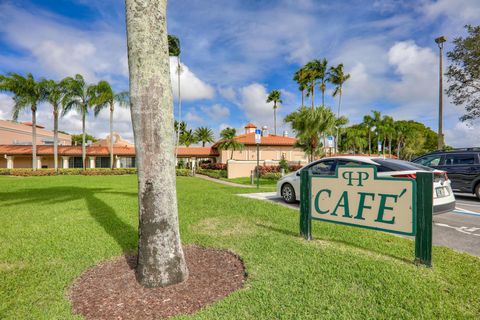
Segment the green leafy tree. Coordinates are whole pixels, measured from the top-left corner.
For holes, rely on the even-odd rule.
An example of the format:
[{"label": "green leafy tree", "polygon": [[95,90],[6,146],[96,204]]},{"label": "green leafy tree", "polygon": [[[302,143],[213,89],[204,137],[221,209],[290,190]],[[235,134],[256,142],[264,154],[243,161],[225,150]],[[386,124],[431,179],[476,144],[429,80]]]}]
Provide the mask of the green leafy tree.
[{"label": "green leafy tree", "polygon": [[366,136],[366,131],[363,124],[358,124],[346,128],[344,136],[345,136],[344,140],[341,145],[345,145],[344,150],[347,151],[352,151],[354,155],[358,152],[363,153],[365,147],[367,147],[368,143]]},{"label": "green leafy tree", "polygon": [[319,61],[318,68],[319,72],[318,76],[320,81],[319,86],[320,91],[321,89],[322,95],[322,106],[325,106],[325,98],[326,84],[328,80],[329,82],[328,71],[328,62],[324,57],[323,59]]},{"label": "green leafy tree", "polygon": [[214,142],[214,135],[213,130],[207,127],[200,127],[196,129],[194,134],[198,142],[202,142],[202,147],[205,147],[205,144]]},{"label": "green leafy tree", "polygon": [[184,145],[187,147],[188,147],[192,144],[194,144],[198,142],[198,140],[195,134],[191,128],[190,130],[186,130],[181,134],[180,139],[180,145]]},{"label": "green leafy tree", "polygon": [[452,102],[456,105],[465,105],[465,109],[466,113],[459,119],[462,121],[471,121],[480,118],[480,26],[475,26],[467,25],[465,27],[469,35],[464,38],[461,37],[455,38],[453,42],[455,46],[447,55],[451,63],[446,73],[450,85],[446,92],[448,96],[452,98]]},{"label": "green leafy tree", "polygon": [[80,115],[82,119],[82,164],[83,170],[85,170],[86,158],[86,148],[85,144],[86,140],[86,115],[88,114],[88,110],[90,106],[90,100],[94,95],[94,86],[87,84],[82,75],[76,73],[75,77],[68,77],[62,80],[61,84],[65,89],[65,94],[62,100],[63,111],[62,112],[62,116],[64,116],[72,110],[76,110]]},{"label": "green leafy tree", "polygon": [[272,90],[269,94],[266,100],[267,103],[273,102],[274,118],[274,132],[275,136],[277,134],[276,129],[276,111],[278,107],[278,105],[276,104],[282,103],[281,96],[281,92],[278,90]]},{"label": "green leafy tree", "polygon": [[110,168],[112,169],[114,168],[113,139],[113,116],[115,104],[116,102],[120,106],[127,107],[129,102],[128,97],[128,92],[125,91],[121,92],[115,93],[108,82],[102,80],[96,85],[92,86],[92,95],[89,101],[90,106],[94,108],[94,114],[96,118],[101,110],[105,108],[109,108],[110,115],[109,120],[109,130],[110,134],[109,136]]},{"label": "green leafy tree", "polygon": [[[384,140],[384,133],[382,125],[383,125],[381,112],[373,110],[372,112],[373,114],[373,118],[372,116],[373,121],[373,125],[375,128],[374,130],[376,135],[377,141],[377,153],[380,153],[380,150],[378,148],[379,143]],[[384,150],[384,145],[382,145],[382,146]]]},{"label": "green leafy tree", "polygon": [[17,120],[21,111],[30,108],[32,116],[32,165],[33,171],[37,169],[37,150],[36,119],[37,105],[46,100],[47,96],[44,86],[44,83],[36,81],[31,73],[27,74],[25,77],[16,73],[10,73],[6,76],[2,75],[0,77],[0,90],[12,93],[14,102],[13,110],[12,114],[13,120]]},{"label": "green leafy tree", "polygon": [[296,146],[302,148],[309,157],[311,162],[317,156],[322,155],[322,146],[321,139],[326,133],[331,132],[335,125],[336,118],[332,111],[328,108],[321,106],[322,107],[313,108],[301,107],[296,111],[291,113],[285,117],[285,122],[290,124],[293,130],[295,130],[298,141]]},{"label": "green leafy tree", "polygon": [[365,130],[367,131],[368,143],[368,150],[370,156],[372,152],[371,143],[371,135],[372,129],[375,125],[374,120],[370,115],[365,115],[363,118],[363,122]]},{"label": "green leafy tree", "polygon": [[[387,140],[388,142],[388,146],[389,153],[390,157],[392,154],[392,141],[395,134],[395,132],[394,119],[390,116],[384,115],[382,121],[382,128],[384,136],[384,145],[385,147],[386,145]],[[384,146],[383,151],[383,154],[385,154],[385,148]]]},{"label": "green leafy tree", "polygon": [[[83,134],[72,134],[71,136],[73,146],[74,145],[81,145],[83,140]],[[87,133],[85,135],[85,140],[94,142],[98,141],[98,139],[92,135],[91,135]]]},{"label": "green leafy tree", "polygon": [[62,100],[65,94],[65,90],[61,83],[51,80],[43,79],[41,81],[41,85],[44,89],[46,94],[46,99],[52,107],[54,123],[54,170],[57,171],[58,169],[58,121],[59,115],[61,111],[61,106]]},{"label": "green leafy tree", "polygon": [[233,159],[233,155],[234,151],[239,150],[243,150],[244,146],[245,145],[239,142],[235,139],[236,133],[236,129],[228,127],[227,127],[220,132],[221,141],[219,143],[218,148],[221,150],[231,150],[231,155],[230,159]]}]

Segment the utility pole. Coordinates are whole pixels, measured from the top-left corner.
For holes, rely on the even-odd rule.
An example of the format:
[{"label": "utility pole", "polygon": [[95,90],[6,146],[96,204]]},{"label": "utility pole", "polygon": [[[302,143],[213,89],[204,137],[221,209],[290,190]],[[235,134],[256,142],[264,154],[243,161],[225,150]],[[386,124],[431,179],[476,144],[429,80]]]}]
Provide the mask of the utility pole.
[{"label": "utility pole", "polygon": [[438,150],[442,150],[444,145],[443,126],[443,67],[442,63],[443,49],[443,43],[447,41],[445,36],[441,36],[435,39],[435,41],[439,48],[439,113],[438,136]]}]

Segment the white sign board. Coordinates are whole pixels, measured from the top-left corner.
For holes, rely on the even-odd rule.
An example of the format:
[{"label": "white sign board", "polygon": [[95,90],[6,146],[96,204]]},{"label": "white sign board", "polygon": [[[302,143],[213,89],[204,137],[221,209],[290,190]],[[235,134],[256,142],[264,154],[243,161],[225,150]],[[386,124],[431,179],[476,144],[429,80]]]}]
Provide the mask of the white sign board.
[{"label": "white sign board", "polygon": [[327,147],[328,147],[332,148],[334,145],[334,137],[332,136],[328,136],[327,139]]},{"label": "white sign board", "polygon": [[310,210],[311,218],[321,220],[402,234],[415,235],[415,180],[404,178],[377,177],[376,170],[373,166],[339,166],[337,170],[336,176],[311,176]]},{"label": "white sign board", "polygon": [[255,142],[256,144],[260,144],[261,142],[261,131],[260,129],[256,129],[255,132]]}]

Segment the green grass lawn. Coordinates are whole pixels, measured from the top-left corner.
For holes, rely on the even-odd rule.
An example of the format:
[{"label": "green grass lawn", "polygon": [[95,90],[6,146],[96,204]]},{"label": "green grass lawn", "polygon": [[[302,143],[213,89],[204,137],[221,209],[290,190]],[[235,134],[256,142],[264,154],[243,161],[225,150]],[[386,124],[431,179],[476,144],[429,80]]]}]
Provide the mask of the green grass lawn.
[{"label": "green grass lawn", "polygon": [[[233,250],[243,258],[248,272],[248,279],[244,288],[192,316],[179,317],[183,319],[353,319],[381,318],[386,319],[427,319],[480,319],[480,259],[445,248],[433,247],[433,267],[429,269],[413,265],[413,241],[374,231],[318,222],[313,223],[314,241],[307,242],[298,237],[298,212],[281,206],[256,200],[238,197],[235,193],[256,192],[256,189],[239,189],[195,178],[179,177],[178,182],[181,234],[184,243]],[[0,177],[0,319],[74,319],[66,293],[73,281],[88,268],[104,260],[135,250],[137,243],[137,191],[136,176],[61,176],[57,177]]]},{"label": "green grass lawn", "polygon": [[[247,185],[251,185],[250,177],[241,177],[237,178],[230,178],[232,179],[223,178],[222,180],[228,181],[241,184]],[[277,182],[277,180],[267,179],[260,178],[260,182],[259,180],[261,186],[275,187]],[[257,183],[256,177],[253,185],[256,185]]]}]

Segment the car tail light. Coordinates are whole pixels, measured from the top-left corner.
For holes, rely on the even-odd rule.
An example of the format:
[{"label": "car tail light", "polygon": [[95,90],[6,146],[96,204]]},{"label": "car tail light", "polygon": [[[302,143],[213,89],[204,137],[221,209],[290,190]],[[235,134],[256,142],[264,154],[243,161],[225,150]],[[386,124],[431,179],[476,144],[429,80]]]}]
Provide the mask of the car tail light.
[{"label": "car tail light", "polygon": [[434,177],[436,181],[439,180],[443,179],[444,181],[448,181],[448,179],[447,172],[435,172],[434,175]]},{"label": "car tail light", "polygon": [[414,179],[416,178],[416,174],[415,173],[412,173],[408,174],[404,174],[392,175],[392,177],[403,178],[407,178]]}]

